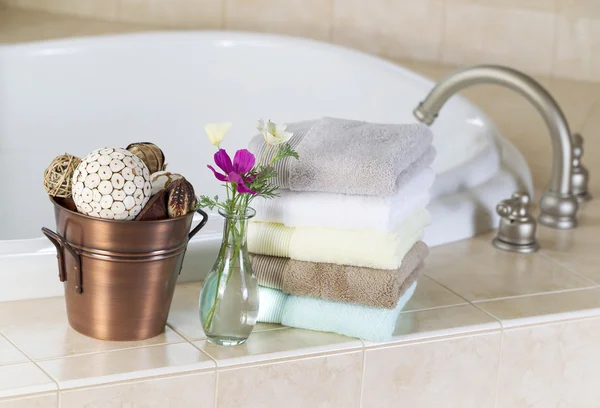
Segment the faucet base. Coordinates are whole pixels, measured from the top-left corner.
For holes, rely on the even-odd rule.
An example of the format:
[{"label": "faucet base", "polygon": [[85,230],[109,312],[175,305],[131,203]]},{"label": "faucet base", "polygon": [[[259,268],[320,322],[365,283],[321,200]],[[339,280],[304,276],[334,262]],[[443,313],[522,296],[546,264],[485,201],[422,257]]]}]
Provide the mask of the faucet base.
[{"label": "faucet base", "polygon": [[546,226],[557,229],[568,229],[575,228],[577,224],[576,214],[578,209],[578,202],[575,196],[571,195],[562,195],[547,191],[543,195],[540,201],[540,207],[541,213],[537,221]]},{"label": "faucet base", "polygon": [[495,237],[492,242],[493,246],[499,249],[506,251],[521,253],[526,254],[535,252],[539,250],[540,246],[537,241],[533,243],[529,244],[522,245],[510,243],[501,240]]}]

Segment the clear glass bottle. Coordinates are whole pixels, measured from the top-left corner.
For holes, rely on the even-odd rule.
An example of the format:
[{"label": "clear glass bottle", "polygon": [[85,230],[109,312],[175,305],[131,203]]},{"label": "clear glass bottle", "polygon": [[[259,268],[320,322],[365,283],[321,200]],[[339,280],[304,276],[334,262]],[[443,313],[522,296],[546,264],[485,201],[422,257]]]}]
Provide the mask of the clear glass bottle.
[{"label": "clear glass bottle", "polygon": [[206,279],[200,294],[199,305],[200,319],[207,338],[212,343],[225,346],[230,346],[242,344],[248,339],[257,321],[259,308],[258,283],[251,266],[246,242],[248,222],[255,214],[254,208],[247,208],[245,215],[230,214],[220,209],[219,213],[225,219],[222,243],[216,261]]}]

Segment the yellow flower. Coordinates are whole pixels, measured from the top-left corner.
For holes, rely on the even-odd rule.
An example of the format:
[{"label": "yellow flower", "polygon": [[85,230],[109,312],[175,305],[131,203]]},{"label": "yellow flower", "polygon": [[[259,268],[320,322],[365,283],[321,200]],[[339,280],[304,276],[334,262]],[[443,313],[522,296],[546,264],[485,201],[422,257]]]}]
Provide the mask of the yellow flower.
[{"label": "yellow flower", "polygon": [[220,147],[220,144],[231,127],[233,123],[227,122],[222,122],[218,123],[207,123],[204,127],[210,141],[214,146]]},{"label": "yellow flower", "polygon": [[275,146],[287,142],[290,138],[294,134],[290,132],[286,132],[287,125],[279,125],[274,123],[269,120],[266,122],[262,119],[257,122],[257,128],[263,135],[267,144],[271,146]]}]

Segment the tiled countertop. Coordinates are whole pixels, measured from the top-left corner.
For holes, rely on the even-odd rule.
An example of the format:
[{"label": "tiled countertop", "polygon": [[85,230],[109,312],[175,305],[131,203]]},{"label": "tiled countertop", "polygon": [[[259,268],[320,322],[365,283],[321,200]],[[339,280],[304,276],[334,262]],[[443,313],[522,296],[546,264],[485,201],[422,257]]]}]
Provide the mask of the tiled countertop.
[{"label": "tiled countertop", "polygon": [[[600,344],[600,200],[587,202],[580,211],[578,229],[562,231],[539,227],[540,252],[530,255],[506,253],[491,247],[492,233],[433,249],[416,293],[400,317],[393,340],[385,343],[372,343],[330,334],[259,324],[246,345],[234,348],[215,347],[205,341],[196,310],[200,283],[178,285],[166,333],[144,342],[104,342],[86,338],[68,327],[63,298],[56,298],[0,303],[0,407],[56,407],[60,396],[60,407],[114,406],[134,398],[142,406],[150,401],[158,406],[273,406],[289,404],[291,392],[298,406],[353,406],[358,399],[364,407],[387,407],[382,389],[391,388],[393,400],[403,400],[407,406],[434,406],[448,398],[459,398],[461,407],[557,406],[555,400],[587,406],[584,402],[600,400],[592,370],[600,366],[600,353],[581,352]],[[498,87],[482,86],[465,91],[465,95],[487,112],[503,134],[522,151],[530,165],[538,193],[549,180],[551,163],[551,142],[543,123],[534,108],[516,93]],[[581,131],[586,139],[584,162],[592,174],[591,193],[600,196],[600,84],[539,78],[563,108],[573,131]],[[68,36],[139,31],[149,27],[92,21],[0,8],[0,42],[19,42]],[[407,67],[437,80],[452,68],[422,63],[400,62]],[[526,390],[540,387],[540,400],[531,402]],[[277,385],[265,394],[264,389],[276,377]],[[561,338],[558,344],[544,340],[553,336]],[[305,372],[307,380],[298,380],[297,373]],[[447,372],[452,375],[444,377],[436,374]],[[497,391],[510,388],[510,394]]]}]

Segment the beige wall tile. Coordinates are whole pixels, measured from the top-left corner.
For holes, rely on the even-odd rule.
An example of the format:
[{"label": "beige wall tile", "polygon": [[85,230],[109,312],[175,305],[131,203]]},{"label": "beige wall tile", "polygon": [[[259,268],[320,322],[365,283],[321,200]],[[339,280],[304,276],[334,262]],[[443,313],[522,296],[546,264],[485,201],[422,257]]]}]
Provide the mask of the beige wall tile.
[{"label": "beige wall tile", "polygon": [[30,9],[41,10],[56,13],[61,13],[74,15],[91,17],[101,19],[113,20],[117,17],[118,7],[118,0],[11,0],[13,6]]},{"label": "beige wall tile", "polygon": [[99,387],[78,389],[61,393],[61,408],[91,408],[95,407],[110,408],[135,407],[154,408],[214,408],[216,372],[157,379],[148,381],[136,382]]},{"label": "beige wall tile", "polygon": [[558,0],[446,0],[446,4],[451,7],[457,3],[482,5],[507,9],[531,9],[553,11],[556,9]]},{"label": "beige wall tile", "polygon": [[223,0],[119,0],[119,5],[117,19],[123,21],[127,21],[143,23],[150,23],[160,25],[173,27],[192,28],[215,29],[222,28],[223,16]]},{"label": "beige wall tile", "polygon": [[225,27],[229,29],[275,33],[306,37],[322,40],[330,40],[331,6],[330,1],[318,0],[225,0]]},{"label": "beige wall tile", "polygon": [[4,400],[0,401],[0,408],[58,408],[58,393],[54,393],[52,394],[38,395],[36,396],[21,398]]},{"label": "beige wall tile", "polygon": [[335,43],[359,49],[370,53],[382,55],[393,58],[404,58],[428,60],[438,60],[443,23],[443,0],[423,0],[419,1],[405,0],[333,0],[334,7],[333,28],[333,39]]},{"label": "beige wall tile", "polygon": [[314,407],[348,408],[359,407],[363,351],[282,362],[242,368],[222,370],[218,372],[217,404],[219,408],[241,407],[245,408]]},{"label": "beige wall tile", "polygon": [[499,357],[501,332],[495,333],[376,349],[366,350],[362,408],[375,408],[399,406],[426,408],[450,407],[471,408],[493,408]]},{"label": "beige wall tile", "polygon": [[442,62],[457,64],[490,63],[509,65],[529,73],[551,74],[552,70],[552,57],[554,42],[555,14],[550,11],[502,8],[492,7],[477,4],[453,3],[446,8],[442,52]]},{"label": "beige wall tile", "polygon": [[557,0],[557,10],[560,14],[572,16],[593,16],[597,17],[600,16],[600,2],[596,0]]},{"label": "beige wall tile", "polygon": [[600,5],[593,14],[581,15],[566,13],[559,14],[557,18],[557,39],[554,54],[554,75],[559,76],[594,81],[600,81]]},{"label": "beige wall tile", "polygon": [[600,319],[589,319],[584,320],[506,330],[504,334],[501,356],[497,408],[527,407],[531,408],[566,407],[596,407],[600,398],[600,387],[598,387],[598,368],[600,364]]}]

